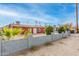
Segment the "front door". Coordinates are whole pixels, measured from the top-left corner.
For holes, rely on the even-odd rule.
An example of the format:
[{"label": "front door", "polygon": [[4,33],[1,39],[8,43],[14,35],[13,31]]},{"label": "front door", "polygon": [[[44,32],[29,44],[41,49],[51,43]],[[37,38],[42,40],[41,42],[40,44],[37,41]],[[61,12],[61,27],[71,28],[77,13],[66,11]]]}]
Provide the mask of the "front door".
[{"label": "front door", "polygon": [[35,28],[33,28],[33,34],[36,34],[37,33],[37,29]]}]

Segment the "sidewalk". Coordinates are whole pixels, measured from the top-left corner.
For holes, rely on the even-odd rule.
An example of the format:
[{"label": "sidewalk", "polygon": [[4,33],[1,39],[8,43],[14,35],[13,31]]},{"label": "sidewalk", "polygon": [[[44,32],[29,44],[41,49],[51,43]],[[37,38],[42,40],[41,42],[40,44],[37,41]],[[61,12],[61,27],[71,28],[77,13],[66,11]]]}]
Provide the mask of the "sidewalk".
[{"label": "sidewalk", "polygon": [[39,49],[33,52],[30,51],[26,52],[26,50],[22,52],[19,54],[16,53],[16,55],[23,56],[73,56],[71,55],[75,56],[79,56],[79,34],[71,34],[71,36],[67,38],[64,38],[64,39],[53,42],[52,43],[52,44],[47,46],[43,46]]}]

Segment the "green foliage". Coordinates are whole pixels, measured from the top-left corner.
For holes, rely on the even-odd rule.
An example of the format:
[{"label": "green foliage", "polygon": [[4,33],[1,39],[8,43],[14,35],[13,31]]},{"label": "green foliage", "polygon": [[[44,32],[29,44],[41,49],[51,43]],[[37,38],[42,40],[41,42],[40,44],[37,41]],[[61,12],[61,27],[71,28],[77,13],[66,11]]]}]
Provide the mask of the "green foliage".
[{"label": "green foliage", "polygon": [[21,31],[22,30],[18,28],[14,28],[12,32],[12,34],[13,36],[18,35]]},{"label": "green foliage", "polygon": [[0,30],[0,36],[4,35],[3,34],[2,30],[1,32]]},{"label": "green foliage", "polygon": [[53,27],[51,26],[46,26],[46,27],[45,31],[46,35],[51,35],[51,34],[53,31]]},{"label": "green foliage", "polygon": [[10,38],[12,35],[12,30],[6,27],[3,28],[3,33],[6,37]]},{"label": "green foliage", "polygon": [[69,25],[65,24],[66,25],[63,25],[65,31],[69,29]]},{"label": "green foliage", "polygon": [[[19,28],[11,28],[5,27],[4,26],[3,31],[0,32],[0,36],[3,36],[9,39],[21,33],[23,31]],[[25,32],[24,37],[26,38],[33,33],[31,31],[29,28],[29,30]]]},{"label": "green foliage", "polygon": [[17,28],[12,28],[4,27],[3,30],[3,35],[5,36],[9,39],[13,36],[18,35],[21,31],[21,29]]},{"label": "green foliage", "polygon": [[59,34],[60,33],[65,32],[65,30],[63,26],[60,26],[58,29]]},{"label": "green foliage", "polygon": [[68,26],[69,25],[62,25],[64,26],[59,26],[58,31],[60,33],[67,31],[69,29]]}]

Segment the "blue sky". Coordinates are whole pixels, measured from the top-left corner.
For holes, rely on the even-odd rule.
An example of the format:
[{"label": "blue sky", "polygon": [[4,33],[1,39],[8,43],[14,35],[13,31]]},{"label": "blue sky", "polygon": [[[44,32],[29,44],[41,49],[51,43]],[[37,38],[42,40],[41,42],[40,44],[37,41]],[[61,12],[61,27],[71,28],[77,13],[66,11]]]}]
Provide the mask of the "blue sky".
[{"label": "blue sky", "polygon": [[11,4],[6,3],[8,4],[0,4],[0,27],[2,27],[9,24],[14,23],[17,21],[20,21],[22,25],[23,24],[27,24],[34,25],[36,24],[35,22],[37,21],[37,23],[38,26],[40,22],[41,25],[49,24],[47,25],[55,25],[67,23],[71,23],[72,22],[75,26],[75,4],[57,4],[53,3],[49,4],[45,3],[47,4],[43,3],[37,4],[28,3],[24,4],[26,3],[22,4],[23,3],[19,4],[20,3],[13,4],[9,3]]}]

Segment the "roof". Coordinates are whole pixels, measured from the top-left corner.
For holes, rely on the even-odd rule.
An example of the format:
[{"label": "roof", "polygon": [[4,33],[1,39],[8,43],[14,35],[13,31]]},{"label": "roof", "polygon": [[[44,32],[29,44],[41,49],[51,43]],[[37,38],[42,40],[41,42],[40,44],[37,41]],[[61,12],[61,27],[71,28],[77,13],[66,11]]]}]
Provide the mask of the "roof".
[{"label": "roof", "polygon": [[23,27],[43,27],[45,26],[41,26],[35,25],[37,26],[32,25],[28,25],[20,24],[10,24],[6,26],[12,26],[10,27],[14,26]]}]

